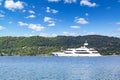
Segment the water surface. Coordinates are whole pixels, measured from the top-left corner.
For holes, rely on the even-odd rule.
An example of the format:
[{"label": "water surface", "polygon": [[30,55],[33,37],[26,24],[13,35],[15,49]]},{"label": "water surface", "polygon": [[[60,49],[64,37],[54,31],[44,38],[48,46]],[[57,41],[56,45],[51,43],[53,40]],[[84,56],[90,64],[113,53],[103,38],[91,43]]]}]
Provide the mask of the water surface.
[{"label": "water surface", "polygon": [[120,57],[118,56],[112,56],[94,57],[33,57],[35,56],[29,57],[31,56],[28,56],[24,57],[0,57],[0,80],[120,80]]}]

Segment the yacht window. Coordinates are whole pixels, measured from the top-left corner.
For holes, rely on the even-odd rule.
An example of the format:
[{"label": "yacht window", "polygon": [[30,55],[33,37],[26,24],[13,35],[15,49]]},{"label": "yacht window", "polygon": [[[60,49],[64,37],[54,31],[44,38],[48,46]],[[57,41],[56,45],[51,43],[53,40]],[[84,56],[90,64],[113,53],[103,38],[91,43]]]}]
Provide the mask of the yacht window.
[{"label": "yacht window", "polygon": [[71,50],[65,50],[68,51],[73,51]]},{"label": "yacht window", "polygon": [[91,52],[97,54],[99,53],[97,52]]},{"label": "yacht window", "polygon": [[85,52],[74,52],[77,54],[89,54],[91,53]]},{"label": "yacht window", "polygon": [[75,50],[78,51],[87,51],[85,50]]},{"label": "yacht window", "polygon": [[73,54],[70,52],[63,52],[66,54]]}]

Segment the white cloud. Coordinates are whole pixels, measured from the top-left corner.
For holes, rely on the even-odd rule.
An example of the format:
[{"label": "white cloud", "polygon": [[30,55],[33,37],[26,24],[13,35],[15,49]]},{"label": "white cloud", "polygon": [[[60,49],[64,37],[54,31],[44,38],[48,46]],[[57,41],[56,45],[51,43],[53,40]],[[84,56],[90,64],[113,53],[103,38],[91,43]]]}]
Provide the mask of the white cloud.
[{"label": "white cloud", "polygon": [[76,29],[80,28],[80,26],[69,26],[72,28]]},{"label": "white cloud", "polygon": [[31,14],[35,14],[35,13],[33,10],[29,10],[30,15]]},{"label": "white cloud", "polygon": [[0,0],[0,7],[2,5],[2,1],[4,0]]},{"label": "white cloud", "polygon": [[91,32],[87,33],[87,35],[95,35],[99,34],[94,32]]},{"label": "white cloud", "polygon": [[25,10],[22,11],[23,13],[27,11]]},{"label": "white cloud", "polygon": [[35,18],[36,16],[35,17],[35,12],[32,10],[27,11],[31,14],[30,15],[24,18]]},{"label": "white cloud", "polygon": [[33,4],[32,8],[34,9],[35,7]]},{"label": "white cloud", "polygon": [[96,3],[92,3],[88,0],[81,0],[80,3],[81,7],[83,5],[90,7],[94,7],[98,5]]},{"label": "white cloud", "polygon": [[50,7],[46,7],[46,12],[48,13],[52,12],[50,10]]},{"label": "white cloud", "polygon": [[64,3],[76,3],[77,0],[64,0]]},{"label": "white cloud", "polygon": [[45,33],[40,33],[39,37],[40,36],[47,37],[56,37],[58,35],[54,33],[51,34],[50,32],[49,34]]},{"label": "white cloud", "polygon": [[59,10],[51,9],[53,10],[51,10],[53,14],[54,12],[54,14],[59,12],[57,11]]},{"label": "white cloud", "polygon": [[4,12],[5,11],[0,10],[0,18],[5,17]]},{"label": "white cloud", "polygon": [[88,21],[83,18],[75,18],[75,22],[79,24],[88,24]]},{"label": "white cloud", "polygon": [[63,32],[63,34],[61,35],[68,36],[78,36],[78,34],[71,32],[65,32],[67,31]]},{"label": "white cloud", "polygon": [[85,13],[85,16],[89,16],[89,14],[87,13]]},{"label": "white cloud", "polygon": [[19,26],[28,26],[28,24],[23,22],[18,22]]},{"label": "white cloud", "polygon": [[120,28],[118,28],[117,31],[120,32]]},{"label": "white cloud", "polygon": [[49,17],[44,17],[44,22],[49,22],[53,19]]},{"label": "white cloud", "polygon": [[0,30],[6,29],[2,26],[0,26]]},{"label": "white cloud", "polygon": [[54,24],[56,23],[52,22],[47,25],[51,27],[54,26],[56,25]]},{"label": "white cloud", "polygon": [[0,13],[0,17],[4,17],[4,15]]},{"label": "white cloud", "polygon": [[5,6],[4,4],[5,8],[9,9],[7,10],[12,10],[13,11],[17,9],[23,9],[24,7],[24,2],[19,1],[15,2],[12,0],[6,0],[5,2]]},{"label": "white cloud", "polygon": [[[65,3],[76,3],[78,1],[76,0],[63,0],[64,2]],[[57,2],[62,1],[62,0],[48,0],[48,2]]]},{"label": "white cloud", "polygon": [[58,10],[52,9],[50,7],[46,7],[46,12],[49,13],[55,13],[53,14],[58,13]]},{"label": "white cloud", "polygon": [[61,0],[48,0],[48,2],[59,2]]},{"label": "white cloud", "polygon": [[6,13],[4,11],[0,10],[0,13]]},{"label": "white cloud", "polygon": [[119,25],[120,25],[120,22],[115,23]]},{"label": "white cloud", "polygon": [[40,24],[30,24],[22,22],[18,22],[19,26],[21,26],[28,27],[28,28],[33,30],[36,31],[40,31],[44,29],[45,27]]},{"label": "white cloud", "polygon": [[45,27],[40,24],[29,24],[28,28],[29,28],[36,31],[40,31],[44,29]]},{"label": "white cloud", "polygon": [[14,22],[10,21],[7,23],[11,24]]},{"label": "white cloud", "polygon": [[50,17],[44,17],[44,22],[47,22],[49,24],[47,25],[51,27],[56,25],[54,19]]},{"label": "white cloud", "polygon": [[28,16],[24,18],[35,18],[37,16],[33,15],[30,15]]},{"label": "white cloud", "polygon": [[48,34],[44,33],[40,33],[40,35],[38,36],[48,37]]}]

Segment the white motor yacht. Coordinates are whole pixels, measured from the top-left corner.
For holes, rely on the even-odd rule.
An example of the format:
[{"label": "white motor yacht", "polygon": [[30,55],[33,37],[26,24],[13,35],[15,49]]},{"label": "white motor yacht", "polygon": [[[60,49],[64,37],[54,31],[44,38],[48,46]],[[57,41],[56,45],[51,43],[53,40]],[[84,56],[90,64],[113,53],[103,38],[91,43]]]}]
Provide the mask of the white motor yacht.
[{"label": "white motor yacht", "polygon": [[52,54],[55,56],[89,56],[87,57],[92,56],[101,56],[99,52],[93,48],[89,48],[87,47],[88,45],[87,41],[86,43],[85,41],[84,45],[79,48],[68,48],[67,50],[58,52],[53,52]]}]

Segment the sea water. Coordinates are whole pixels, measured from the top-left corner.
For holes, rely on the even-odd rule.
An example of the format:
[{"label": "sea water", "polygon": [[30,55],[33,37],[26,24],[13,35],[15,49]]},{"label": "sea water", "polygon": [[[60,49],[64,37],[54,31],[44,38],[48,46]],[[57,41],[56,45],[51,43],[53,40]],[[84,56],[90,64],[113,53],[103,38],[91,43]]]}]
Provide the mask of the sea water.
[{"label": "sea water", "polygon": [[33,56],[19,57],[14,57],[10,56],[12,57],[0,57],[0,80],[120,80],[120,57],[118,56],[112,56],[94,57],[52,57],[54,56],[48,57]]}]

